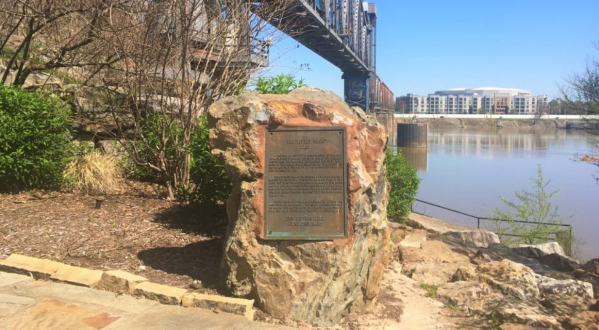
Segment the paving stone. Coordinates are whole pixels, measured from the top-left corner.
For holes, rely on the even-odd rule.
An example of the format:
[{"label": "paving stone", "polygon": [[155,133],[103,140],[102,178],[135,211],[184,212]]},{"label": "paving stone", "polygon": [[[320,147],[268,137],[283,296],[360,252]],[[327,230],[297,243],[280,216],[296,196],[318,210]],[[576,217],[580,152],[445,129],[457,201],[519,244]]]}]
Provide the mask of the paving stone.
[{"label": "paving stone", "polygon": [[0,288],[1,293],[16,295],[38,299],[42,299],[46,297],[52,297],[59,300],[88,307],[100,307],[111,315],[122,315],[125,313],[140,313],[160,303],[146,299],[137,299],[128,295],[116,295],[111,292],[90,289],[86,287],[57,282],[41,281],[32,281],[30,282],[23,282],[7,287]]},{"label": "paving stone", "polygon": [[41,329],[63,329],[94,330],[101,329],[111,324],[119,318],[118,316],[112,316],[107,313],[78,306],[54,299],[47,299],[29,308],[20,311],[2,319],[2,326],[8,329],[36,330]]},{"label": "paving stone", "polygon": [[12,254],[7,259],[0,261],[0,271],[8,272],[26,275],[32,275],[35,279],[43,278],[47,279],[56,273],[56,272],[63,264],[45,259],[34,258],[16,254]]},{"label": "paving stone", "polygon": [[8,273],[4,272],[0,272],[0,288],[11,285],[21,282],[33,281],[34,279],[31,278],[31,276],[18,274]]},{"label": "paving stone", "polygon": [[34,281],[29,277],[0,272],[0,329],[29,329],[33,330],[48,329],[62,329],[143,330],[185,329],[220,330],[275,330],[292,329],[282,326],[248,321],[246,317],[227,313],[196,308],[184,308],[180,306],[161,305],[156,301],[135,298],[128,295],[116,295],[111,292],[96,290],[80,286],[48,281]]},{"label": "paving stone", "polygon": [[84,268],[67,265],[61,265],[58,269],[50,278],[54,280],[71,284],[94,288],[100,280],[102,276],[102,271],[95,270],[91,270]]},{"label": "paving stone", "polygon": [[174,305],[179,305],[183,297],[187,292],[187,290],[154,283],[150,282],[142,282],[135,287],[134,292],[135,295],[142,296],[152,300],[156,300],[163,304]]},{"label": "paving stone", "polygon": [[196,307],[213,310],[218,310],[229,313],[245,316],[248,320],[252,321],[254,317],[254,312],[253,308],[254,300],[241,299],[196,293],[188,293],[182,297],[182,305],[186,307]]},{"label": "paving stone", "polygon": [[502,324],[499,328],[501,330],[543,330],[547,328],[542,327],[538,327],[521,324],[505,323],[506,324]]},{"label": "paving stone", "polygon": [[261,322],[250,322],[242,316],[234,315],[226,313],[215,313],[211,311],[199,308],[184,308],[179,306],[163,305],[156,305],[145,313],[136,317],[128,318],[123,318],[101,330],[154,330],[177,329],[226,330],[291,330],[296,328],[285,327],[280,325],[274,325]]},{"label": "paving stone", "polygon": [[98,289],[118,293],[126,293],[133,294],[135,287],[140,283],[148,281],[148,279],[144,277],[136,275],[120,270],[116,270],[110,271],[103,272],[102,276],[96,287]]},{"label": "paving stone", "polygon": [[35,301],[35,299],[27,297],[23,297],[15,295],[10,294],[6,294],[0,293],[0,303],[12,304],[25,305],[33,304]]}]

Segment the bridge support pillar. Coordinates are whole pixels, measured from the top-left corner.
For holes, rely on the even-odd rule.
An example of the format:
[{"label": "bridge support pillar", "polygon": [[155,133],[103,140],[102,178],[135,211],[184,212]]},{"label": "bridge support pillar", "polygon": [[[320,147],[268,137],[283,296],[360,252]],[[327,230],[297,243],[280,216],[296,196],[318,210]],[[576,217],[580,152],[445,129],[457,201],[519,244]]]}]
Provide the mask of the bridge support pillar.
[{"label": "bridge support pillar", "polygon": [[344,98],[346,103],[350,106],[357,106],[361,108],[365,111],[368,111],[369,97],[369,84],[370,74],[354,74],[344,73],[341,78],[344,79]]}]

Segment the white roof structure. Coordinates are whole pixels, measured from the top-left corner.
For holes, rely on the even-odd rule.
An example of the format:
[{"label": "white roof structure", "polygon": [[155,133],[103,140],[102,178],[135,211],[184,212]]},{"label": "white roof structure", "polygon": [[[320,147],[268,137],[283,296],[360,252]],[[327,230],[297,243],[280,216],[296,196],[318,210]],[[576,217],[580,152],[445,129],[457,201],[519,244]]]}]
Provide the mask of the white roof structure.
[{"label": "white roof structure", "polygon": [[527,95],[531,95],[531,91],[514,88],[485,87],[479,87],[477,88],[457,88],[435,92],[435,94],[440,95],[459,95],[464,94],[480,96],[492,96],[496,94],[509,94],[510,96]]}]

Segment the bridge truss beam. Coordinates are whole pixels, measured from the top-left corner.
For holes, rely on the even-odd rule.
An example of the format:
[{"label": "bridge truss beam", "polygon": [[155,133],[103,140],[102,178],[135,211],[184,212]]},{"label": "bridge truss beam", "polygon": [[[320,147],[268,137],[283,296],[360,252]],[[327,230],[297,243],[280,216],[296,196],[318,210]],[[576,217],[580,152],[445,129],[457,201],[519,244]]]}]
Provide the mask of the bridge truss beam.
[{"label": "bridge truss beam", "polygon": [[[360,0],[287,0],[287,6],[286,15],[295,21],[293,31],[282,30],[304,46],[316,53],[337,67],[343,72],[345,100],[348,104],[358,106],[365,110],[374,109],[372,104],[369,100],[369,82],[372,77],[378,79],[375,71],[376,39],[376,6],[372,3],[368,4]],[[262,0],[253,2],[253,11],[260,17],[260,3],[265,2],[272,2],[278,0]],[[275,27],[280,28],[285,18],[276,18],[269,21]]]}]

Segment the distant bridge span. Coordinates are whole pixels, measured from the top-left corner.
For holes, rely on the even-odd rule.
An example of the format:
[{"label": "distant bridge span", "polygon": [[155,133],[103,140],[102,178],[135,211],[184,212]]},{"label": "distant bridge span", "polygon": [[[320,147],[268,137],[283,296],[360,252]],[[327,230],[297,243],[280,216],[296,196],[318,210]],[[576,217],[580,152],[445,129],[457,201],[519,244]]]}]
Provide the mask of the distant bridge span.
[{"label": "distant bridge span", "polygon": [[[351,106],[358,106],[365,110],[376,111],[393,111],[393,103],[387,100],[394,100],[393,94],[380,79],[376,73],[376,29],[377,11],[375,3],[367,3],[360,0],[287,0],[289,4],[286,12],[287,16],[293,15],[296,33],[290,33],[291,37],[303,45],[339,68],[343,72],[345,101]],[[273,26],[278,27],[283,24],[278,18],[266,15]],[[260,3],[273,0],[253,1],[254,12],[260,15]]]}]

